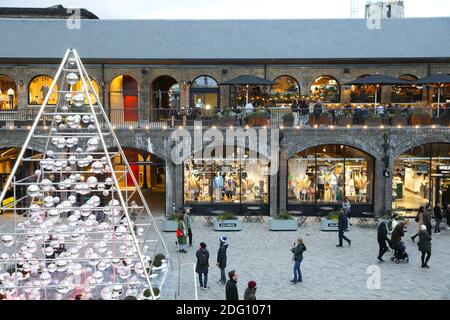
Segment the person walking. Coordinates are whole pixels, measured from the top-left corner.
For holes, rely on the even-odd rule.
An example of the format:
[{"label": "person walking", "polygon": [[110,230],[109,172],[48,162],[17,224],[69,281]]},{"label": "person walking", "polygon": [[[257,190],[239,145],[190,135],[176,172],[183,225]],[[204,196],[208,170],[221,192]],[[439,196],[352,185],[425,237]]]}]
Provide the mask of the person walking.
[{"label": "person walking", "polygon": [[428,232],[431,237],[432,233],[432,209],[430,204],[428,203],[425,208],[423,214],[423,224],[425,225]]},{"label": "person walking", "polygon": [[428,265],[431,255],[431,236],[428,232],[427,227],[424,225],[421,226],[421,230],[419,233],[419,238],[418,247],[419,251],[423,254],[421,256],[422,268],[430,268]]},{"label": "person walking", "polygon": [[434,233],[439,234],[441,233],[440,225],[442,220],[442,211],[440,206],[438,205],[440,204],[436,204],[435,208],[434,206],[434,210],[435,226]]},{"label": "person walking", "polygon": [[352,225],[350,221],[351,205],[350,201],[349,201],[348,197],[345,197],[344,201],[342,203],[342,209],[344,209],[347,216],[349,220],[349,224]]},{"label": "person walking", "polygon": [[348,242],[349,246],[351,246],[351,240],[344,235],[345,231],[347,231],[348,227],[348,218],[346,214],[345,215],[345,210],[341,209],[340,212],[338,223],[338,230],[339,244],[335,246],[338,247],[343,247],[343,239]]},{"label": "person walking", "polygon": [[314,114],[315,124],[318,126],[320,126],[320,116],[322,112],[322,104],[319,98],[314,106]]},{"label": "person walking", "polygon": [[302,238],[299,238],[292,248],[291,251],[293,253],[294,267],[293,269],[294,273],[294,279],[290,281],[296,284],[298,282],[302,283],[301,263],[303,259],[303,252],[306,251],[306,247]]},{"label": "person walking", "polygon": [[256,297],[256,292],[257,288],[256,285],[257,285],[255,281],[254,282],[253,280],[248,282],[248,286],[246,290],[245,291],[244,296],[244,300],[257,300]]},{"label": "person walking", "polygon": [[221,277],[219,281],[221,284],[225,284],[226,282],[225,270],[227,261],[227,251],[228,247],[227,240],[228,240],[226,236],[219,236],[220,244],[217,254],[217,267],[219,267],[221,275]]},{"label": "person walking", "polygon": [[424,206],[420,206],[418,212],[417,216],[416,216],[415,220],[417,223],[417,230],[416,234],[411,237],[412,241],[414,242],[416,237],[418,236],[421,229],[421,227],[423,224],[423,220]]},{"label": "person walking", "polygon": [[196,254],[197,260],[196,269],[196,273],[198,273],[199,279],[200,287],[203,291],[208,289],[207,284],[208,279],[209,257],[209,253],[204,242],[200,242],[200,247],[197,251]]},{"label": "person walking", "polygon": [[377,238],[379,246],[379,254],[377,258],[380,262],[384,261],[382,258],[384,254],[388,251],[389,251],[387,243],[389,243],[388,234],[387,226],[385,221],[382,221],[379,226],[378,229],[377,234]]},{"label": "person walking", "polygon": [[192,235],[191,222],[191,218],[186,211],[183,214],[183,220],[186,227],[187,233],[188,238],[189,236],[189,246],[193,246],[192,241]]},{"label": "person walking", "polygon": [[187,241],[186,236],[187,232],[185,224],[183,220],[183,217],[179,217],[178,222],[178,227],[176,232],[178,247],[179,245],[179,252],[186,253],[187,253],[186,249],[185,248]]},{"label": "person walking", "polygon": [[229,279],[226,284],[226,289],[225,287],[226,293],[226,300],[239,300],[237,286],[238,274],[233,270],[228,273]]}]

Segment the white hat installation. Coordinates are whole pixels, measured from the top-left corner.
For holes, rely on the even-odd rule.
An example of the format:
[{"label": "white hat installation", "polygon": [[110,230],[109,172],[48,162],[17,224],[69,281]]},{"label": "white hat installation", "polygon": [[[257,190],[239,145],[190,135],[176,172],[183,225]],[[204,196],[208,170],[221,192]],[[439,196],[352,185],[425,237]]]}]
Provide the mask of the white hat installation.
[{"label": "white hat installation", "polygon": [[[0,294],[9,299],[32,300],[79,299],[80,295],[86,299],[110,299],[115,300],[133,297],[140,299],[158,299],[167,275],[169,258],[167,249],[134,175],[87,73],[75,49],[68,49],[53,81],[42,106],[36,110],[37,116],[12,170],[0,197],[1,209],[5,215],[11,215],[11,228],[0,228]],[[21,162],[33,162],[35,173],[25,178],[18,178],[17,171]],[[41,154],[25,157],[25,149],[40,145],[45,151]],[[3,201],[9,191],[14,190],[14,202],[5,205]],[[58,93],[58,104],[47,105],[50,95]],[[115,165],[113,159],[119,155],[122,160],[121,165]]]}]

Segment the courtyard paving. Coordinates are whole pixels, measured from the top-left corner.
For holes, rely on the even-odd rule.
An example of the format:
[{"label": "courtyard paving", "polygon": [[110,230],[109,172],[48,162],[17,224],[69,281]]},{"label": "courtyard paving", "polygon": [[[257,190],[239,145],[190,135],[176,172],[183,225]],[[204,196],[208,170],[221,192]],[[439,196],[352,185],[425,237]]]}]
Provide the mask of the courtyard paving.
[{"label": "courtyard paving", "polygon": [[[410,256],[410,264],[390,262],[391,252],[386,253],[384,257],[387,262],[379,263],[376,258],[378,254],[378,245],[376,237],[376,228],[363,228],[354,223],[351,231],[345,234],[352,239],[352,247],[337,248],[337,232],[320,232],[320,225],[310,220],[307,227],[302,227],[296,232],[269,232],[267,223],[244,223],[243,231],[225,233],[229,238],[228,261],[227,271],[235,269],[239,275],[238,286],[239,296],[242,300],[248,280],[257,281],[257,298],[266,300],[337,299],[416,299],[420,300],[433,299],[450,299],[450,230],[443,230],[442,234],[433,236],[430,269],[421,269],[420,254],[416,244],[411,241],[410,236],[415,233],[416,227],[413,221],[409,227],[404,239]],[[195,253],[201,240],[206,243],[210,252],[209,291],[198,290],[198,300],[225,300],[225,286],[218,283],[221,271],[215,266],[219,242],[218,237],[222,234],[204,225],[203,217],[196,217],[193,226],[194,247],[188,247],[188,254],[177,253],[175,242],[175,233],[162,233],[172,256],[172,264],[161,299],[195,299],[193,264],[196,262]],[[291,283],[293,262],[291,258],[290,248],[297,237],[304,237],[307,248],[302,265],[303,283],[295,285]],[[367,268],[372,265],[380,267],[380,289],[368,289],[367,282],[370,276],[367,272]]]}]

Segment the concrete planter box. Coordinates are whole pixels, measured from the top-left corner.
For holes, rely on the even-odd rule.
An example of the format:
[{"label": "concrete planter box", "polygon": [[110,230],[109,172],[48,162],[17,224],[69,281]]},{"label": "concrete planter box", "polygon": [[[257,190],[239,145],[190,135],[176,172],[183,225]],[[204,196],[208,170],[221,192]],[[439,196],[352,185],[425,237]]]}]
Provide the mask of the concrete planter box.
[{"label": "concrete planter box", "polygon": [[217,219],[215,220],[214,221],[214,230],[217,231],[241,231],[242,229],[242,222],[238,219],[234,220],[230,220],[218,221]]},{"label": "concrete planter box", "polygon": [[274,231],[297,231],[298,229],[297,220],[295,219],[282,220],[280,219],[269,218],[269,230]]},{"label": "concrete planter box", "polygon": [[166,232],[176,232],[176,231],[178,227],[178,222],[174,220],[166,220],[166,218],[163,222],[163,231]]},{"label": "concrete planter box", "polygon": [[[324,231],[339,231],[338,228],[338,220],[330,220],[325,218],[321,218],[321,230]],[[350,223],[347,230],[347,232],[350,228]]]}]

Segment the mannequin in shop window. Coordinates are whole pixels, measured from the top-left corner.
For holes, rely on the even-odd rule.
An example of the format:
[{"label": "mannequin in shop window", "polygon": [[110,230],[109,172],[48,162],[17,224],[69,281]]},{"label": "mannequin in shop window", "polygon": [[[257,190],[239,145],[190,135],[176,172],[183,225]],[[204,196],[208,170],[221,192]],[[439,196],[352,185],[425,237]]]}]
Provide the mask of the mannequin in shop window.
[{"label": "mannequin in shop window", "polygon": [[328,183],[330,186],[330,198],[331,202],[335,202],[337,201],[337,197],[338,185],[337,178],[333,171],[331,173],[328,179]]},{"label": "mannequin in shop window", "polygon": [[246,173],[243,173],[242,178],[242,191],[246,198],[246,200],[249,200],[253,195],[251,194],[254,186],[254,182],[250,181]]},{"label": "mannequin in shop window", "polygon": [[296,195],[297,199],[303,201],[307,201],[307,192],[310,185],[311,184],[309,178],[306,176],[301,176],[296,178]]},{"label": "mannequin in shop window", "polygon": [[356,175],[355,178],[355,185],[357,189],[358,193],[358,201],[362,203],[362,202],[366,202],[367,188],[368,185],[367,176],[363,174],[361,175]]},{"label": "mannequin in shop window", "polygon": [[228,200],[231,201],[234,194],[234,189],[235,189],[234,185],[234,181],[229,173],[227,173],[225,177],[224,186],[225,190],[225,194]]},{"label": "mannequin in shop window", "polygon": [[42,99],[44,100],[48,93],[49,89],[47,85],[47,84],[44,83],[41,88],[40,91],[42,95]]},{"label": "mannequin in shop window", "polygon": [[320,200],[324,201],[325,191],[325,175],[323,172],[319,172],[317,186],[318,196],[318,200]]},{"label": "mannequin in shop window", "polygon": [[9,108],[13,108],[14,106],[14,99],[15,91],[11,88],[9,89],[8,89],[7,93],[9,104]]},{"label": "mannequin in shop window", "polygon": [[224,188],[224,180],[222,176],[221,176],[219,172],[217,172],[215,177],[213,178],[213,182],[214,196],[216,201],[220,201],[223,188]]}]

